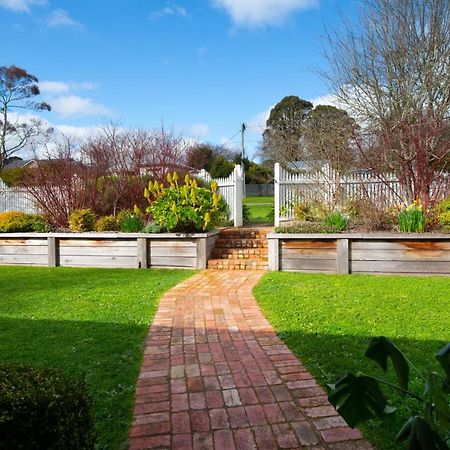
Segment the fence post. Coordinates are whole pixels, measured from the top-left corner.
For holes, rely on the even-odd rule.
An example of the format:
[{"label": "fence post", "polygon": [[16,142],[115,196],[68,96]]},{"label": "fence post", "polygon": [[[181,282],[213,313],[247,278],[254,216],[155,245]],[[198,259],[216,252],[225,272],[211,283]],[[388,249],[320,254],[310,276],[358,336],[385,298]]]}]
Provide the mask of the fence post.
[{"label": "fence post", "polygon": [[274,223],[276,227],[279,226],[280,222],[280,185],[281,175],[280,164],[277,162],[274,167],[274,219]]},{"label": "fence post", "polygon": [[234,200],[233,198],[234,204],[234,226],[239,227],[243,225],[243,214],[242,210],[243,196],[243,170],[242,165],[236,165],[234,169]]}]

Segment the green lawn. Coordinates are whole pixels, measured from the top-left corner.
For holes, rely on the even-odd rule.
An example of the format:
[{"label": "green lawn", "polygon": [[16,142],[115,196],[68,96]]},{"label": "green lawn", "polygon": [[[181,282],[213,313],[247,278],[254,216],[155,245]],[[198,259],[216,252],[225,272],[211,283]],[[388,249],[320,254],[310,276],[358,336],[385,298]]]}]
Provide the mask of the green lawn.
[{"label": "green lawn", "polygon": [[[300,358],[321,384],[332,383],[346,372],[362,372],[382,375],[375,363],[363,357],[369,339],[374,336],[384,335],[392,339],[421,370],[440,369],[434,360],[434,354],[450,340],[450,283],[448,278],[426,277],[335,276],[283,273],[273,273],[265,276],[255,288],[254,293],[266,316],[287,344]],[[375,420],[360,426],[366,437],[380,450],[405,448],[393,441],[397,431],[414,408],[416,403],[407,402],[392,416],[383,420]],[[401,398],[394,391],[385,391],[394,405],[401,405]],[[418,378],[412,377],[412,386],[422,393]]]},{"label": "green lawn", "polygon": [[263,224],[272,225],[274,221],[273,213],[273,209],[274,197],[265,197],[249,196],[244,199],[244,203],[249,206],[250,214],[250,224]]},{"label": "green lawn", "polygon": [[20,363],[62,368],[73,374],[85,373],[94,400],[96,429],[98,436],[98,449],[125,449],[128,428],[130,424],[135,387],[143,352],[143,342],[157,306],[157,301],[163,292],[192,275],[192,271],[174,270],[140,270],[0,267],[0,363]]}]

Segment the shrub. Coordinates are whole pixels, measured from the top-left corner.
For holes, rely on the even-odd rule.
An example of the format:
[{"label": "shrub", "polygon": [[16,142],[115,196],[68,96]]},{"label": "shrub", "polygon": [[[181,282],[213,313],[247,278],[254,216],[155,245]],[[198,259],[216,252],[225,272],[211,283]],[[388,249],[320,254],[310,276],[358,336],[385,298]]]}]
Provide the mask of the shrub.
[{"label": "shrub", "polygon": [[47,232],[51,230],[51,228],[47,221],[41,215],[33,214],[29,214],[17,211],[9,211],[7,212],[0,213],[0,232]]},{"label": "shrub", "polygon": [[91,413],[91,402],[84,380],[72,378],[59,369],[41,369],[25,366],[0,366],[0,449],[46,449],[50,450],[65,449],[94,449],[93,419]]},{"label": "shrub", "polygon": [[167,180],[170,186],[166,187],[162,184],[150,182],[148,188],[144,190],[144,195],[150,202],[147,212],[152,215],[154,222],[169,231],[193,232],[204,231],[209,229],[216,225],[221,217],[227,209],[227,206],[221,195],[217,191],[217,184],[212,181],[210,189],[198,187],[197,182],[186,175],[184,185],[178,185],[178,175],[168,173]]},{"label": "shrub", "polygon": [[248,205],[245,203],[243,203],[242,206],[242,214],[243,224],[245,225],[250,223],[251,219],[251,213],[249,205]]},{"label": "shrub", "polygon": [[155,223],[149,223],[143,228],[142,232],[147,233],[156,233],[154,234],[162,233],[165,231],[161,226]]},{"label": "shrub", "polygon": [[329,212],[327,207],[321,202],[317,200],[308,202],[306,201],[294,202],[293,207],[293,212],[295,220],[302,222],[311,222],[323,220]]},{"label": "shrub", "polygon": [[111,215],[107,216],[104,216],[98,219],[95,225],[95,230],[99,232],[106,231],[119,231],[120,227],[117,218]]},{"label": "shrub", "polygon": [[344,231],[348,226],[348,218],[343,214],[339,211],[333,211],[325,217],[324,221],[323,221],[325,225],[333,227],[338,231]]},{"label": "shrub", "polygon": [[342,231],[338,229],[333,225],[328,225],[324,223],[316,222],[301,222],[293,224],[278,226],[275,231],[278,233],[304,234],[306,233],[310,234],[319,233],[338,233]]},{"label": "shrub", "polygon": [[92,231],[95,229],[96,220],[96,216],[94,212],[89,208],[85,209],[77,209],[72,212],[69,217],[69,226],[70,230],[77,232],[81,232]]},{"label": "shrub", "polygon": [[141,217],[140,211],[123,210],[119,213],[117,218],[119,225],[121,231],[130,233],[135,232],[140,232],[144,225],[143,221]]},{"label": "shrub", "polygon": [[445,230],[450,231],[450,197],[448,197],[438,204],[438,222],[441,227]]},{"label": "shrub", "polygon": [[415,202],[413,204],[409,205],[400,211],[398,215],[398,221],[399,227],[401,232],[417,232],[421,233],[425,231],[426,221],[423,211],[422,206]]}]

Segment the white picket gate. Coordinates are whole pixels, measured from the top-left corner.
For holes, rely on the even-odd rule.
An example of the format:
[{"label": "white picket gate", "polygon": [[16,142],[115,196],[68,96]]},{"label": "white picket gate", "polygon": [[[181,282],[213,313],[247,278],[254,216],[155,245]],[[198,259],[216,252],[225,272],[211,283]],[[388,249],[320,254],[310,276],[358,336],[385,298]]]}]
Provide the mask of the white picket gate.
[{"label": "white picket gate", "polygon": [[293,209],[295,202],[319,200],[330,205],[341,204],[350,199],[369,199],[380,204],[389,206],[400,203],[403,197],[398,179],[393,174],[386,174],[381,177],[369,172],[357,173],[341,176],[331,168],[325,167],[319,171],[304,172],[294,173],[281,167],[279,163],[275,163],[274,174],[274,190],[275,226],[279,226],[280,222],[294,219]]},{"label": "white picket gate", "polygon": [[[242,210],[243,206],[244,184],[243,168],[242,165],[236,165],[229,177],[214,179],[217,183],[219,192],[222,195],[228,206],[230,211],[230,219],[232,220],[235,227],[239,227],[243,225],[243,217]],[[208,181],[212,181],[213,180],[209,174],[204,169],[199,172],[198,176]]]}]

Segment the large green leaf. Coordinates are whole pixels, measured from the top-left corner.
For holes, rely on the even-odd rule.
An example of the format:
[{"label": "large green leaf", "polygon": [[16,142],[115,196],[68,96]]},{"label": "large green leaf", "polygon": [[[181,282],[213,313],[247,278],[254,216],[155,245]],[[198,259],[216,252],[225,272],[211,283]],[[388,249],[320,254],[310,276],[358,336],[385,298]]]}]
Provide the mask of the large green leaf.
[{"label": "large green leaf", "polygon": [[436,358],[446,373],[445,388],[447,392],[450,392],[450,343],[449,343],[436,354]]},{"label": "large green leaf", "polygon": [[450,406],[448,396],[443,389],[441,376],[434,372],[428,374],[425,391],[429,398],[429,404],[427,408],[428,416],[435,424],[438,429],[443,433],[450,432]]},{"label": "large green leaf", "polygon": [[370,339],[369,346],[366,351],[365,356],[377,362],[383,371],[387,371],[389,358],[391,359],[397,378],[400,387],[405,390],[408,390],[409,374],[409,365],[407,360],[403,354],[390,340],[383,336]]},{"label": "large green leaf", "polygon": [[419,416],[414,416],[409,419],[401,429],[396,437],[396,442],[401,442],[409,439],[408,450],[450,450],[442,439],[432,428],[426,420]]},{"label": "large green leaf", "polygon": [[354,427],[359,423],[369,419],[394,412],[396,408],[389,406],[379,386],[378,381],[371,377],[359,374],[355,375],[350,373],[346,375],[334,385],[328,385],[329,389],[329,400],[336,408],[338,412],[346,421],[352,427]]}]

